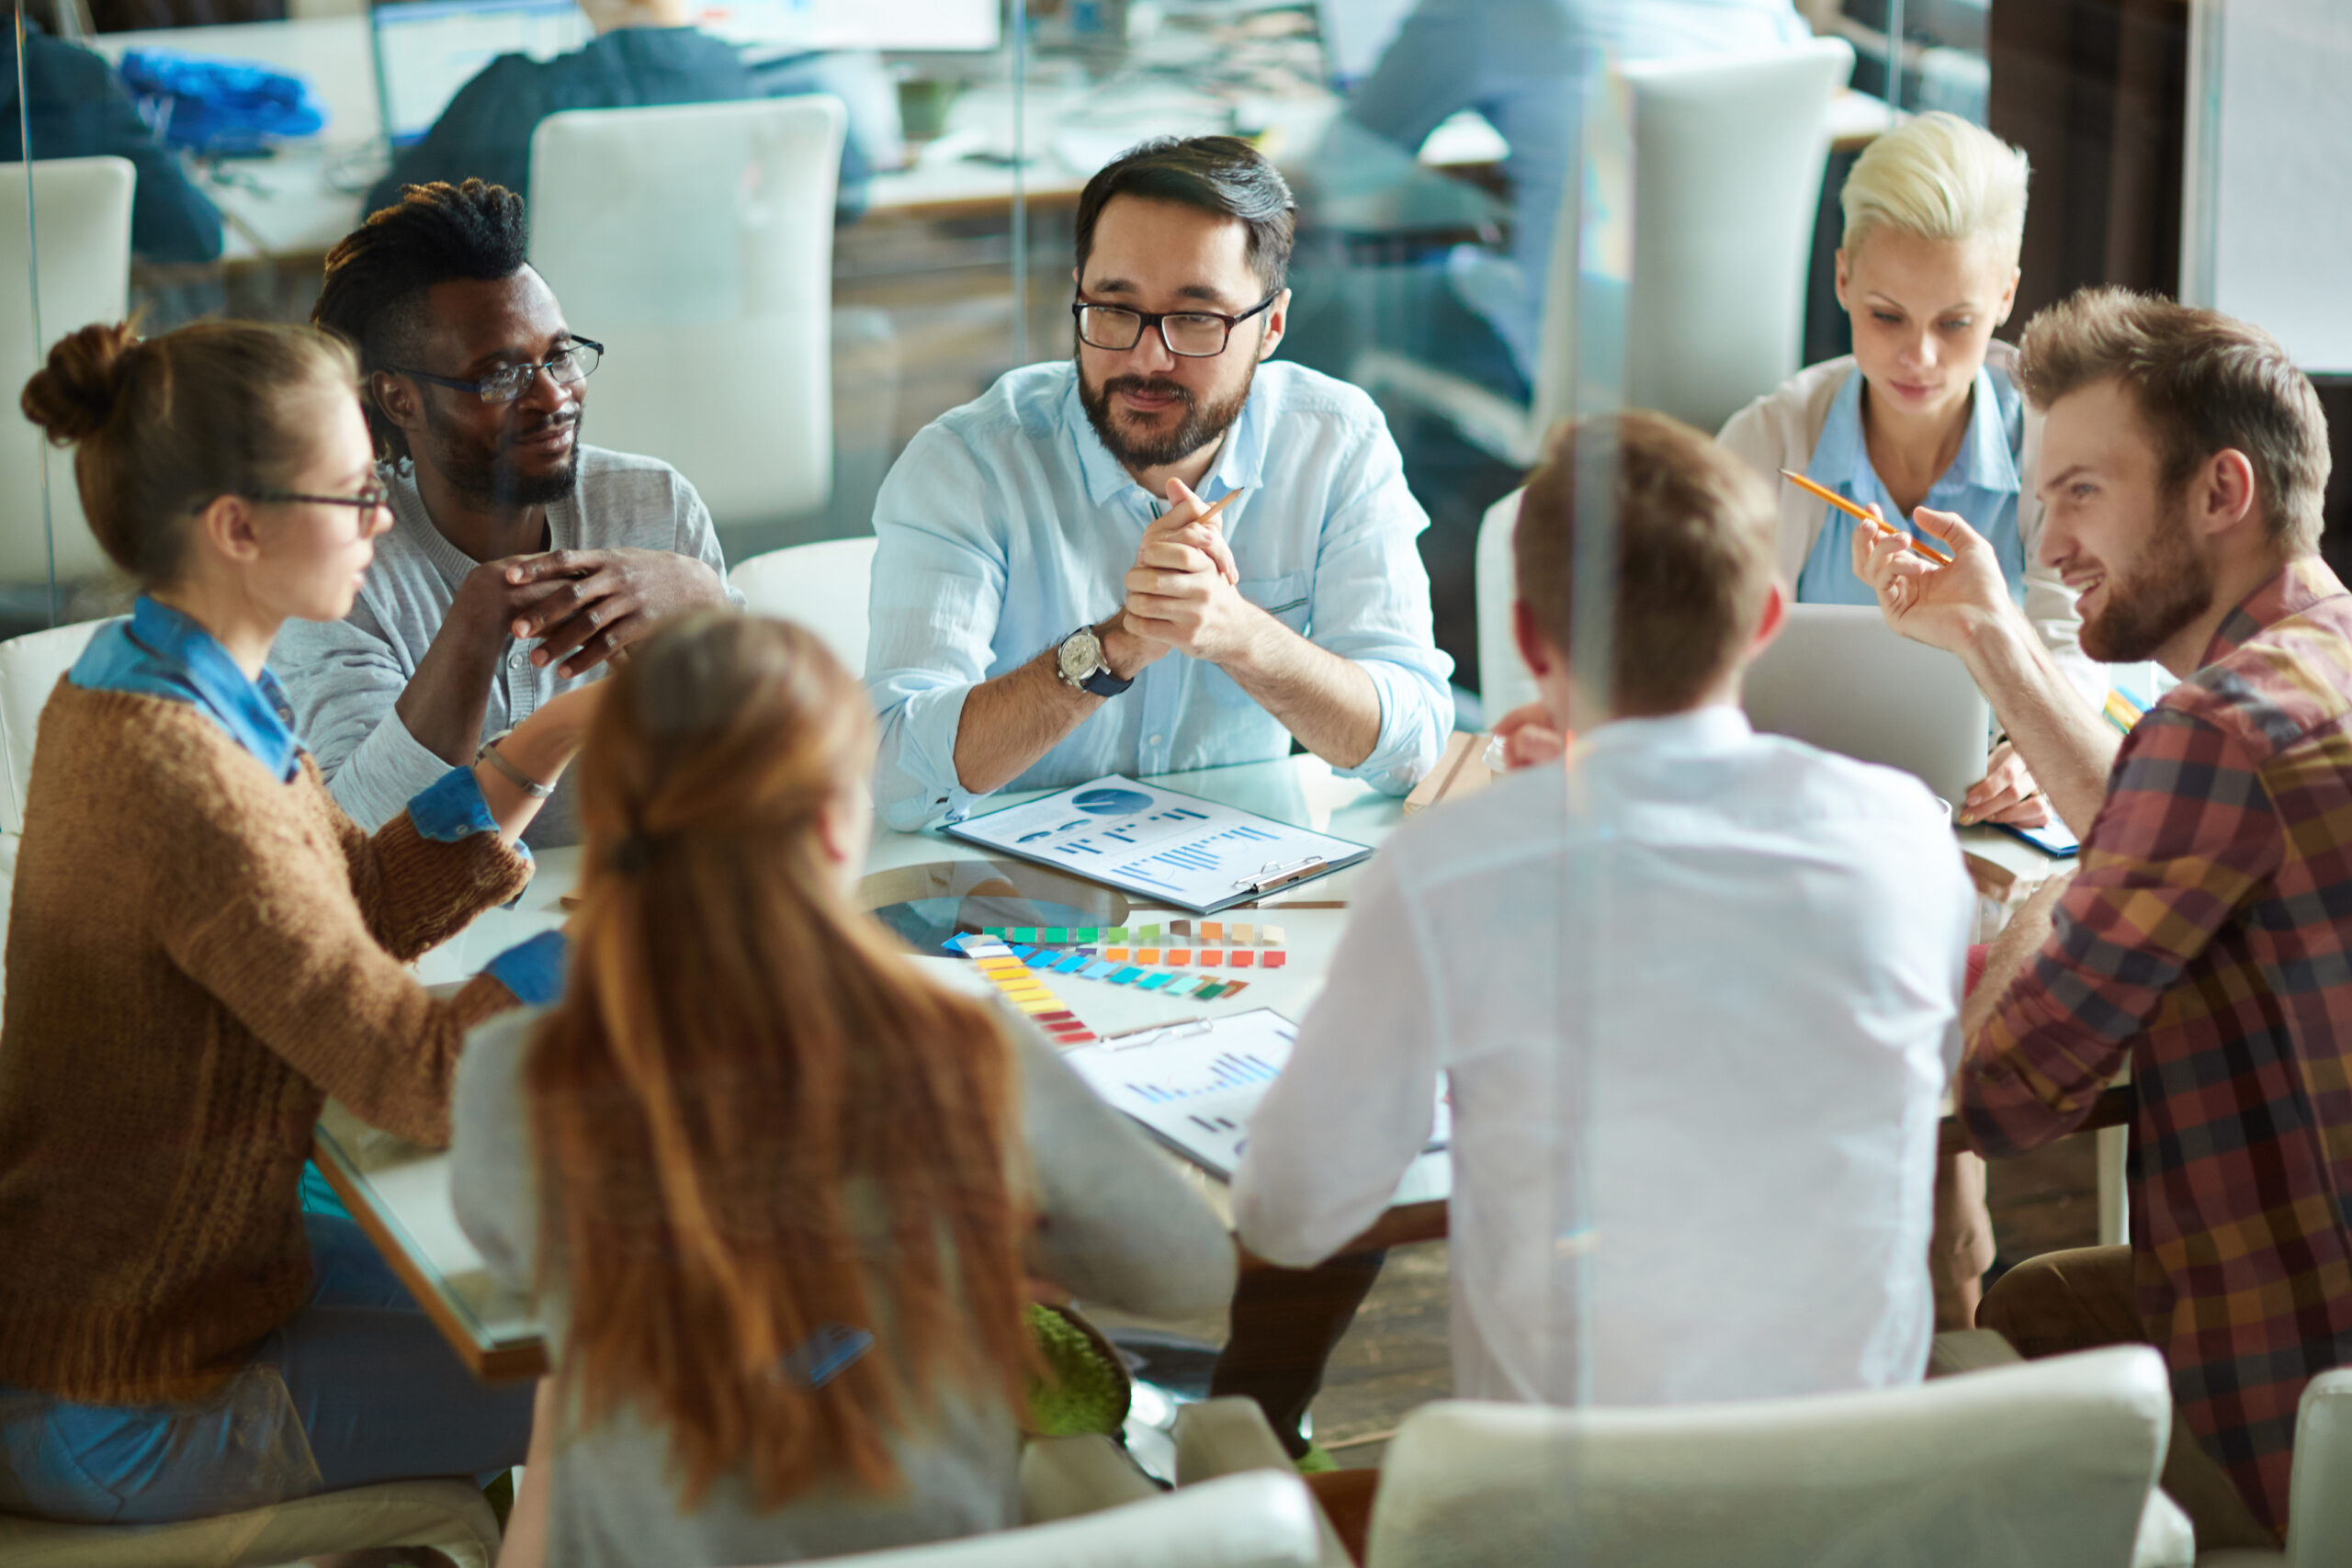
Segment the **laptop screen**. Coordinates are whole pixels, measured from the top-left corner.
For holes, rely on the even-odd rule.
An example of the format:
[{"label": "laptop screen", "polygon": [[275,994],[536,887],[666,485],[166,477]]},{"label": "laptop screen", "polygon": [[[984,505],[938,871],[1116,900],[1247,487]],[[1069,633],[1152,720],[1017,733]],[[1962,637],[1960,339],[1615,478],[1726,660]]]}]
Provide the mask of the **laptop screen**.
[{"label": "laptop screen", "polygon": [[575,0],[377,0],[370,9],[376,63],[386,132],[395,148],[409,145],[427,132],[458,90],[499,55],[518,52],[543,61],[582,46],[594,32]]}]

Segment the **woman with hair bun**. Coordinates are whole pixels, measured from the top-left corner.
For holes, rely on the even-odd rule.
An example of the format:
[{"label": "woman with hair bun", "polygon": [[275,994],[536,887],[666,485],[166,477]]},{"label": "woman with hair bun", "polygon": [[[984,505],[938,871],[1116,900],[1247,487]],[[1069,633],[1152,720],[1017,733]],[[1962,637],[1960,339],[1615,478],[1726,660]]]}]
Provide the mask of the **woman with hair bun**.
[{"label": "woman with hair bun", "polygon": [[447,1141],[450,1089],[464,1030],[497,1010],[554,994],[548,943],[514,949],[451,998],[431,997],[404,964],[524,887],[531,867],[514,841],[577,746],[594,690],[562,697],[425,791],[371,839],[338,810],[296,734],[266,657],[286,620],[343,617],[388,519],[347,351],[310,329],[220,321],[141,341],[127,325],[87,327],[58,343],[21,395],[24,413],[74,455],[84,511],[107,553],[141,586],[131,615],[102,626],[43,708],[13,891],[0,1054],[0,1509],[75,1521],[131,1524],[209,1516],[388,1479],[495,1472],[519,1461],[529,1433],[527,1393],[477,1385],[346,1216],[306,1210],[300,1192],[311,1126],[330,1094],[370,1123],[420,1143]]},{"label": "woman with hair bun", "polygon": [[474,1032],[458,1072],[453,1167],[458,1215],[503,1283],[537,1292],[556,1365],[509,1539],[508,1568],[547,1562],[567,1568],[688,1568],[827,1558],[1016,1525],[1021,1412],[1031,1357],[1023,1325],[1025,1274],[1124,1310],[1166,1317],[1219,1311],[1233,1292],[1236,1256],[1224,1228],[1165,1159],[1063,1065],[1035,1028],[927,976],[854,899],[871,825],[875,723],[862,686],[803,627],[707,611],[655,633],[613,677],[583,752],[578,787],[585,846],[570,985],[549,1011],[509,1014]]}]

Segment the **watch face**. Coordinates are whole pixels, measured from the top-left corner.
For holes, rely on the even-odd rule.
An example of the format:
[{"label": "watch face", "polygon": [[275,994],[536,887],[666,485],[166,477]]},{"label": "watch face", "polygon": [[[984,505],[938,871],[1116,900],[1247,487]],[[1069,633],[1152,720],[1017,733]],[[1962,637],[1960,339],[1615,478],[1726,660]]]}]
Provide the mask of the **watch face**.
[{"label": "watch face", "polygon": [[1080,683],[1102,667],[1100,641],[1090,627],[1073,634],[1061,644],[1057,655],[1057,666],[1062,678],[1072,684]]}]

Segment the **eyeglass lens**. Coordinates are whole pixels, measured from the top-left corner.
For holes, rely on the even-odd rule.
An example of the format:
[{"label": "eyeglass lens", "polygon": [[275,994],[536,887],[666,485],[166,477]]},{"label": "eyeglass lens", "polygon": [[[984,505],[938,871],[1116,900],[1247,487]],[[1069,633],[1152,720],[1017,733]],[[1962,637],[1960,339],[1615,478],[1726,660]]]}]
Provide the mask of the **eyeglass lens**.
[{"label": "eyeglass lens", "polygon": [[481,379],[478,389],[484,401],[501,402],[513,400],[525,393],[537,371],[543,367],[559,385],[578,385],[596,367],[599,358],[596,349],[585,343],[576,343],[545,363],[544,367],[528,365],[512,366]]},{"label": "eyeglass lens", "polygon": [[[1163,316],[1160,326],[1164,341],[1170,353],[1182,356],[1209,357],[1223,353],[1231,329],[1221,315],[1181,313]],[[1098,348],[1117,351],[1132,349],[1141,338],[1144,318],[1136,311],[1115,307],[1086,306],[1080,312],[1080,333],[1086,344]]]}]

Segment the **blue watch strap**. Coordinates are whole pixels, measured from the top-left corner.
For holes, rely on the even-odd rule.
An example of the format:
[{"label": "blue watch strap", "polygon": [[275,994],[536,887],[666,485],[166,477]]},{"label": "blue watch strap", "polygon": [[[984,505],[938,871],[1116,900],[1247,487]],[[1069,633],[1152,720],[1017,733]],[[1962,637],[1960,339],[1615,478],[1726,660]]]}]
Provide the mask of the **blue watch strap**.
[{"label": "blue watch strap", "polygon": [[1082,689],[1092,694],[1107,698],[1121,694],[1133,685],[1133,678],[1122,679],[1107,669],[1103,669],[1080,682]]}]

